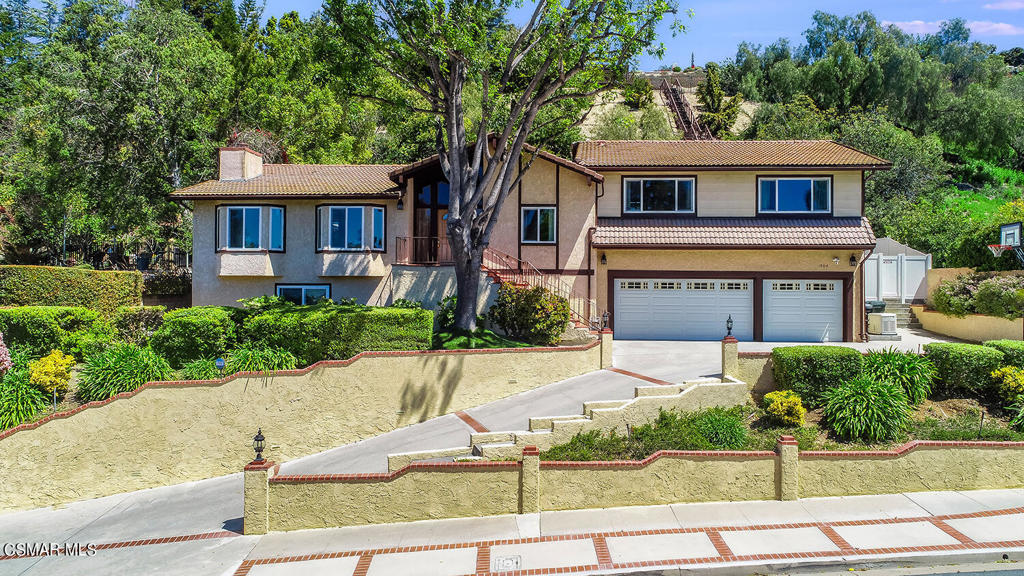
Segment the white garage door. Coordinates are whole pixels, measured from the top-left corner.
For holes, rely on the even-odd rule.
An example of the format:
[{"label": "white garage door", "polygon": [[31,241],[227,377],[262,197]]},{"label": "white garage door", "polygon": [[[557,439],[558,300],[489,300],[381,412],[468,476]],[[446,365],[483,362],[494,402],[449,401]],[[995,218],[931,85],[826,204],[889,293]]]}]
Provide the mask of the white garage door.
[{"label": "white garage door", "polygon": [[726,320],[731,315],[734,321],[733,334],[741,340],[753,340],[753,284],[751,280],[679,279],[630,279],[616,281],[614,299],[614,322],[615,338],[622,339],[674,340],[719,340],[726,335]]},{"label": "white garage door", "polygon": [[843,307],[842,302],[843,280],[764,280],[763,337],[764,341],[815,342],[843,341]]}]

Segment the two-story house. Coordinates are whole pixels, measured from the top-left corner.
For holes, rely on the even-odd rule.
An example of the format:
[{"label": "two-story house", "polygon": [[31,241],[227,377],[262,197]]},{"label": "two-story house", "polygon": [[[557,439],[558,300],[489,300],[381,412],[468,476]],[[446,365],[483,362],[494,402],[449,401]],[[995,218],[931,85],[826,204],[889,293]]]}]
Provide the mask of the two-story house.
[{"label": "two-story house", "polygon": [[[733,318],[733,334],[742,340],[789,341],[851,341],[864,339],[863,261],[876,243],[869,222],[862,216],[865,172],[891,168],[890,162],[831,141],[588,141],[577,144],[572,161],[541,151],[504,207],[489,246],[501,262],[554,277],[575,297],[592,303],[586,310],[606,311],[616,338],[706,340],[724,337],[727,318]],[[174,198],[194,201],[193,304],[233,304],[240,298],[272,293],[301,302],[352,297],[370,304],[386,304],[401,297],[432,304],[455,289],[445,231],[449,191],[435,157],[404,166],[263,165],[261,156],[245,148],[225,148],[220,151],[220,178],[176,191]]]}]

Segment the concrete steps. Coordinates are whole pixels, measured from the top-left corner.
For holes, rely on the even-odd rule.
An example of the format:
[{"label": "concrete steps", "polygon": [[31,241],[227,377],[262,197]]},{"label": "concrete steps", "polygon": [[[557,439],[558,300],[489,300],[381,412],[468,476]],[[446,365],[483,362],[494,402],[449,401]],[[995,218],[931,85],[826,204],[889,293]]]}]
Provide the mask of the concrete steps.
[{"label": "concrete steps", "polygon": [[475,459],[505,460],[518,458],[526,446],[536,446],[542,450],[567,441],[577,434],[594,430],[607,431],[613,430],[627,435],[632,426],[648,422],[656,418],[661,409],[689,411],[716,406],[732,406],[749,401],[749,392],[746,384],[732,379],[701,378],[674,385],[647,385],[635,387],[633,399],[589,401],[583,403],[581,414],[529,418],[528,430],[510,431],[494,431],[471,433],[469,446],[447,448],[388,455],[389,471],[394,471],[415,462],[464,461]]},{"label": "concrete steps", "polygon": [[913,313],[913,311],[909,304],[891,300],[885,300],[886,304],[886,313],[892,313],[896,314],[897,322],[897,327],[902,328],[908,328],[917,329],[921,328],[921,324]]}]

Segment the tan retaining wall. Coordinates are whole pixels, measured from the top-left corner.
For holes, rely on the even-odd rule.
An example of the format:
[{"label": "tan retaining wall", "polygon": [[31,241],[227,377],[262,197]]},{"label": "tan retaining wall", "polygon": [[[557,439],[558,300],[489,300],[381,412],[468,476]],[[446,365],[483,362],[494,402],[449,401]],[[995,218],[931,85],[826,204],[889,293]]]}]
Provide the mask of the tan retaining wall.
[{"label": "tan retaining wall", "polygon": [[1024,319],[1007,319],[989,316],[974,314],[961,318],[953,317],[919,306],[912,306],[914,313],[920,321],[924,329],[932,332],[974,342],[1003,339],[1021,340],[1024,336]]},{"label": "tan retaining wall", "polygon": [[[1024,487],[1024,443],[998,442],[911,442],[893,451],[861,452],[798,452],[796,440],[783,436],[773,452],[715,452],[661,451],[640,462],[540,462],[536,447],[525,448],[520,462],[418,463],[389,474],[304,476],[276,476],[273,464],[246,468],[246,474],[262,474],[263,482],[246,482],[245,534],[259,534],[271,530],[286,530],[525,512],[708,501],[763,500],[935,490],[1003,489]],[[268,517],[263,517],[262,501],[269,500]]]},{"label": "tan retaining wall", "polygon": [[259,426],[267,438],[267,457],[285,461],[360,440],[443,414],[457,411],[601,368],[602,346],[611,347],[611,334],[604,334],[602,340],[579,347],[502,350],[399,352],[369,352],[345,361],[321,362],[306,369],[279,373],[273,377],[237,375],[223,381],[150,383],[137,391],[105,402],[99,402],[0,434],[0,511],[44,506],[234,473],[251,457],[251,438]]},{"label": "tan retaining wall", "polygon": [[772,369],[771,352],[746,352],[739,353],[737,358],[738,370],[737,379],[747,383],[755,401],[759,403],[765,394],[776,389],[776,385]]}]

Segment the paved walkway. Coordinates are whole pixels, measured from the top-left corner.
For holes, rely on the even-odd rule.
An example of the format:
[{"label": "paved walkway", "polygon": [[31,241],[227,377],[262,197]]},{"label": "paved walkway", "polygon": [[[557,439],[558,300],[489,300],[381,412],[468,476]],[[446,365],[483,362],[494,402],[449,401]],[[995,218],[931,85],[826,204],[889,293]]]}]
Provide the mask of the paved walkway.
[{"label": "paved walkway", "polygon": [[[417,575],[443,576],[486,575],[512,571],[516,574],[621,573],[682,568],[690,569],[739,568],[748,573],[816,567],[876,567],[891,564],[990,562],[1002,559],[1024,562],[1024,490],[937,492],[802,500],[794,502],[765,501],[689,504],[517,515],[277,533],[259,537],[238,536],[232,532],[216,532],[177,541],[108,542],[79,533],[71,542],[106,544],[91,557],[55,556],[0,560],[0,574],[166,574],[260,576],[315,575],[368,576]],[[30,541],[33,536],[19,535],[14,541]]]}]

